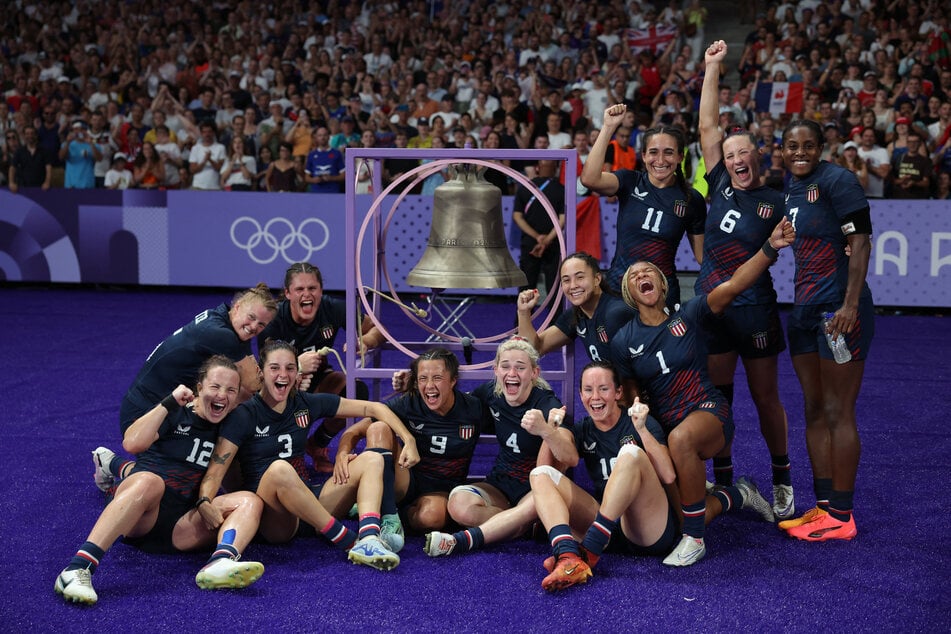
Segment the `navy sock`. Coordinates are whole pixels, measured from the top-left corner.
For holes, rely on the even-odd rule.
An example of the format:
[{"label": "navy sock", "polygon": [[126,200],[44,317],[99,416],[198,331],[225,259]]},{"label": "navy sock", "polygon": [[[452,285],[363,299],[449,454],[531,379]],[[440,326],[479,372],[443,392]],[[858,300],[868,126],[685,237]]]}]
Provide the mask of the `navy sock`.
[{"label": "navy sock", "polygon": [[238,556],[238,550],[232,545],[223,543],[219,543],[209,559],[209,562],[222,558],[236,559]]},{"label": "navy sock", "polygon": [[705,498],[700,501],[695,503],[682,505],[684,519],[683,532],[688,535],[701,540],[704,536],[705,520]]},{"label": "navy sock", "polygon": [[713,457],[713,468],[715,480],[715,484],[722,486],[730,486],[733,482],[734,469],[732,461],[732,456],[724,457]]},{"label": "navy sock", "polygon": [[851,518],[852,514],[854,491],[842,491],[832,490],[829,500],[828,511],[832,517],[841,522],[848,522]]},{"label": "navy sock", "polygon": [[123,456],[115,455],[107,467],[110,473],[112,473],[115,478],[122,478],[126,476],[123,472],[127,465],[134,464],[134,462]]},{"label": "navy sock", "polygon": [[473,527],[468,529],[454,533],[453,537],[456,541],[456,545],[455,549],[459,549],[463,552],[481,549],[484,545],[485,541],[483,533],[481,529],[477,527]]},{"label": "navy sock", "polygon": [[331,518],[330,522],[320,530],[321,534],[325,536],[333,545],[345,551],[350,549],[356,541],[357,537],[354,531],[350,530],[342,523],[334,518]]},{"label": "navy sock", "polygon": [[561,524],[553,527],[549,530],[549,538],[552,548],[552,554],[557,558],[559,555],[570,552],[580,556],[579,544],[572,538],[570,527],[566,524]]},{"label": "navy sock", "polygon": [[791,467],[788,454],[776,455],[771,455],[772,477],[772,483],[775,485],[791,485],[791,474],[790,476]]},{"label": "navy sock", "polygon": [[612,534],[618,525],[618,519],[612,520],[608,519],[599,511],[595,520],[587,531],[582,543],[582,546],[589,552],[596,556],[600,556],[610,540]]},{"label": "navy sock", "polygon": [[814,488],[816,499],[817,508],[828,511],[830,499],[832,491],[832,478],[818,478],[814,480]]},{"label": "navy sock", "polygon": [[72,558],[66,570],[88,569],[91,574],[95,572],[105,552],[92,542],[86,541]]},{"label": "navy sock", "polygon": [[387,515],[396,514],[398,511],[395,496],[395,482],[394,459],[391,451],[383,448],[371,448],[367,451],[373,451],[382,455],[384,461],[382,481],[383,483],[383,490],[381,502],[381,515]]},{"label": "navy sock", "polygon": [[379,536],[381,531],[381,518],[379,514],[373,513],[368,513],[359,517],[359,539],[368,536]]},{"label": "navy sock", "polygon": [[738,487],[732,485],[725,487],[716,489],[712,495],[720,501],[722,506],[722,514],[725,514],[736,508],[742,508],[742,495]]}]

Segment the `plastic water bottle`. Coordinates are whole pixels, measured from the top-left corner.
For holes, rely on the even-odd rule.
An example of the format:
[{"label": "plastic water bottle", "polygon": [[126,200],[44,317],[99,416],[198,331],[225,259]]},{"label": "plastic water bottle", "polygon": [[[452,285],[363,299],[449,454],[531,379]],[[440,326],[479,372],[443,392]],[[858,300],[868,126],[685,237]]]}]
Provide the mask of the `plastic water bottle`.
[{"label": "plastic water bottle", "polygon": [[824,314],[822,324],[827,342],[833,353],[834,360],[839,364],[843,364],[849,362],[852,358],[851,353],[842,334],[838,334],[835,338],[832,337],[830,324],[835,314],[830,312]]}]

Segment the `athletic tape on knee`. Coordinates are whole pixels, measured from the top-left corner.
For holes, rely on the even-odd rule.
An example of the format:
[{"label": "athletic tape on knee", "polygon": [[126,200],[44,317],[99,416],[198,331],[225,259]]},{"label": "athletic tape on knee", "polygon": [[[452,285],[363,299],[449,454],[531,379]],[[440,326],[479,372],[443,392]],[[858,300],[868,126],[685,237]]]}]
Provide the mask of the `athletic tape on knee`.
[{"label": "athletic tape on knee", "polygon": [[622,446],[618,453],[618,459],[623,455],[628,454],[633,458],[637,458],[643,451],[638,445],[629,443]]},{"label": "athletic tape on knee", "polygon": [[555,485],[558,485],[563,476],[561,472],[549,465],[535,467],[530,473],[530,476],[542,476],[546,475],[553,481]]},{"label": "athletic tape on knee", "polygon": [[466,485],[460,485],[452,489],[449,494],[448,499],[451,499],[456,493],[469,493],[477,496],[482,499],[486,506],[491,506],[491,500],[485,491],[475,485]]}]

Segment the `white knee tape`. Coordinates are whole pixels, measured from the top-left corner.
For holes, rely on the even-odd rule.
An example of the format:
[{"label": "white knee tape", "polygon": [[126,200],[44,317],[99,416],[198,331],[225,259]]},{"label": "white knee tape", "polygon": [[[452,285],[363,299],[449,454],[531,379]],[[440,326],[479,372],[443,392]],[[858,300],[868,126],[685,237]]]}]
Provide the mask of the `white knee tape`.
[{"label": "white knee tape", "polygon": [[549,465],[535,467],[530,473],[530,476],[541,476],[546,475],[553,481],[555,485],[558,485],[563,476],[561,472]]},{"label": "white knee tape", "polygon": [[622,446],[618,453],[619,459],[622,455],[629,454],[633,458],[637,458],[643,451],[638,445],[629,443]]},{"label": "white knee tape", "polygon": [[452,489],[449,494],[448,499],[451,499],[456,493],[469,493],[478,496],[487,506],[491,504],[491,500],[484,490],[476,485],[465,484],[467,485],[460,485]]}]

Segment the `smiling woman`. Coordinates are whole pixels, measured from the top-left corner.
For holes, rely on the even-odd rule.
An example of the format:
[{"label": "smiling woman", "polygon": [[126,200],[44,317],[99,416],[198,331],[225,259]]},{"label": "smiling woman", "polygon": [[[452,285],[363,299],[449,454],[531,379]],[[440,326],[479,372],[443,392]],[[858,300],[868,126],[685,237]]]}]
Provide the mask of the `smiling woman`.
[{"label": "smiling woman", "polygon": [[[706,70],[701,95],[699,122],[703,158],[708,170],[706,178],[713,193],[705,227],[702,262],[695,289],[696,293],[708,293],[734,273],[741,264],[759,250],[783,216],[784,194],[761,184],[757,139],[742,127],[730,130],[725,139],[718,125],[720,66],[727,54],[727,44],[719,39],[708,47],[705,54]],[[710,380],[732,405],[737,359],[742,358],[749,386],[760,420],[760,429],[769,452],[773,479],[774,512],[782,521],[791,518],[795,511],[788,447],[787,417],[779,397],[778,382],[778,354],[786,349],[772,277],[766,271],[749,290],[743,292],[705,332]],[[714,459],[715,484],[728,487],[733,481],[732,448],[729,443]]]},{"label": "smiling woman", "polygon": [[706,206],[702,196],[686,184],[681,166],[684,158],[685,140],[683,131],[679,127],[665,126],[650,128],[642,133],[643,145],[642,154],[645,172],[625,170],[604,173],[605,154],[614,133],[623,123],[627,107],[621,103],[607,107],[604,113],[604,124],[583,167],[581,183],[601,196],[618,196],[619,210],[616,226],[617,246],[607,277],[612,291],[620,292],[621,277],[630,264],[641,259],[649,259],[657,264],[669,280],[670,286],[667,301],[672,311],[680,301],[680,289],[674,262],[679,243],[686,232],[697,262],[701,261]]},{"label": "smiling woman", "polygon": [[[730,278],[718,285],[708,294],[699,294],[671,313],[666,306],[667,280],[660,268],[649,262],[636,262],[629,267],[623,278],[624,300],[638,311],[634,318],[619,330],[612,342],[612,355],[628,390],[639,388],[649,394],[651,409],[664,430],[676,472],[684,520],[682,541],[663,562],[672,566],[690,566],[705,555],[703,538],[707,508],[705,497],[705,461],[721,452],[732,440],[734,428],[730,403],[709,379],[703,336],[713,315],[719,315],[763,274],[778,255],[777,250],[790,245],[795,235],[790,222],[784,219],[773,231],[767,241]],[[768,521],[773,521],[773,512],[752,484],[742,485],[742,507],[755,509]]]},{"label": "smiling woman", "polygon": [[199,366],[212,354],[222,354],[236,363],[241,377],[241,401],[247,398],[258,386],[257,369],[249,342],[274,318],[277,305],[266,285],[262,283],[255,287],[236,294],[230,307],[226,304],[199,313],[194,319],[171,334],[153,350],[126,393],[120,407],[120,429],[122,433],[138,418],[153,407],[179,383],[194,384]]}]

